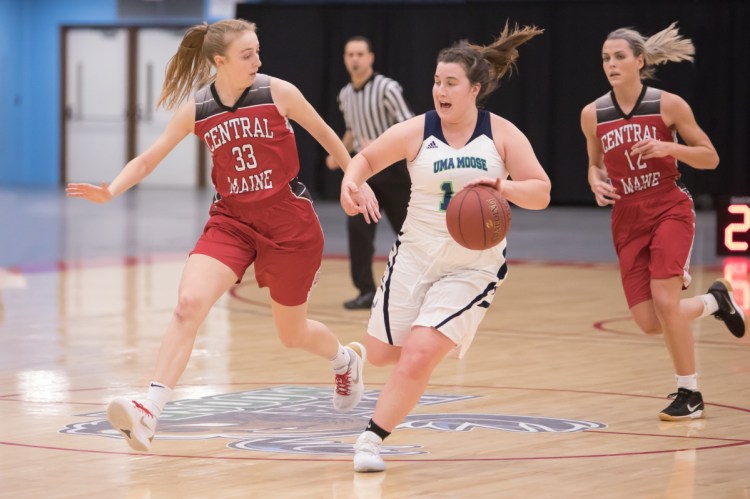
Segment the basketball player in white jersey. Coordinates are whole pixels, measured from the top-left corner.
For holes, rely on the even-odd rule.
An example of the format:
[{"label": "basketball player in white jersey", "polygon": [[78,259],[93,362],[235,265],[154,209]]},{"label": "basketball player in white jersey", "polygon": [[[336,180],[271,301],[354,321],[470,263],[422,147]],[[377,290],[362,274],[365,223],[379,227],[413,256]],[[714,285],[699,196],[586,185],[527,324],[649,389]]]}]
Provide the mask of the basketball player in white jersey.
[{"label": "basketball player in white jersey", "polygon": [[449,236],[445,221],[445,212],[452,195],[467,186],[481,183],[493,186],[512,203],[527,209],[544,209],[550,201],[550,182],[523,133],[510,122],[478,107],[512,68],[518,55],[516,48],[543,31],[533,27],[511,30],[506,26],[499,38],[488,47],[472,45],[464,41],[440,52],[434,77],[433,96],[435,110],[393,126],[351,160],[342,182],[341,204],[347,214],[366,213],[366,205],[360,189],[367,178],[399,160],[406,159],[412,183],[411,198],[405,223],[390,253],[387,268],[375,297],[365,342],[370,360],[374,365],[396,364],[377,402],[374,415],[355,445],[354,470],[360,472],[383,471],[386,466],[379,454],[383,441],[408,414],[422,396],[434,368],[450,353],[459,358],[467,351],[498,286],[506,276],[505,242],[484,252],[464,249]]}]

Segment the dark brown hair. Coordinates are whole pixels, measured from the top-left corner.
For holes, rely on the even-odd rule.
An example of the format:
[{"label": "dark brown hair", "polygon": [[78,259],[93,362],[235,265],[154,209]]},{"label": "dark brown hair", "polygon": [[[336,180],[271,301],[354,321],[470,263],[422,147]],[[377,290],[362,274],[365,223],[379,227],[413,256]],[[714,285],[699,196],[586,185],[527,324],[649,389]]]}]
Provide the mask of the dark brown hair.
[{"label": "dark brown hair", "polygon": [[448,48],[442,50],[437,57],[437,62],[452,63],[458,63],[463,66],[471,85],[480,83],[480,90],[477,96],[477,105],[481,104],[491,92],[497,88],[501,79],[507,74],[512,74],[519,53],[516,48],[536,36],[542,34],[544,30],[531,25],[520,28],[516,24],[511,32],[508,22],[496,40],[488,46],[475,45],[463,40]]},{"label": "dark brown hair", "polygon": [[363,42],[366,44],[368,52],[373,53],[372,44],[371,42],[367,37],[359,35],[357,36],[353,36],[346,41],[345,47],[351,42]]}]

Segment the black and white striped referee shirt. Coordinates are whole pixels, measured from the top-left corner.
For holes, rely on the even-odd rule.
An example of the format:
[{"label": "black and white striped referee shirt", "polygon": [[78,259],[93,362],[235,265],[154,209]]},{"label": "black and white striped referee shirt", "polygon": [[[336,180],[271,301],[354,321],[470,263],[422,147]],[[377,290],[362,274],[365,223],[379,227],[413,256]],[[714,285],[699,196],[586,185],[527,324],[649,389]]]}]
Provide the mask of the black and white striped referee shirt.
[{"label": "black and white striped referee shirt", "polygon": [[398,82],[375,72],[372,77],[359,89],[355,89],[350,82],[339,92],[338,99],[339,108],[343,114],[347,130],[351,131],[353,137],[354,153],[359,152],[362,148],[362,143],[374,140],[391,126],[414,116],[402,95],[402,88]]}]

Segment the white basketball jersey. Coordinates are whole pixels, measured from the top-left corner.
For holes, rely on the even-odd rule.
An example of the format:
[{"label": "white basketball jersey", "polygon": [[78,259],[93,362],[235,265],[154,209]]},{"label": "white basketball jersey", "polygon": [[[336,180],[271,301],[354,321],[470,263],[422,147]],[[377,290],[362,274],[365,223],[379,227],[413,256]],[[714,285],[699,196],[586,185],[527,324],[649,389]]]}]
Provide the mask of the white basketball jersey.
[{"label": "white basketball jersey", "polygon": [[462,189],[468,181],[479,177],[500,178],[504,179],[508,176],[504,164],[493,141],[489,111],[479,110],[476,127],[467,144],[460,148],[456,149],[448,145],[443,133],[439,116],[434,110],[425,113],[424,139],[416,158],[407,165],[412,183],[410,203],[408,208],[407,221],[419,229],[431,234],[449,237],[445,221],[445,213],[449,202],[453,195]]}]

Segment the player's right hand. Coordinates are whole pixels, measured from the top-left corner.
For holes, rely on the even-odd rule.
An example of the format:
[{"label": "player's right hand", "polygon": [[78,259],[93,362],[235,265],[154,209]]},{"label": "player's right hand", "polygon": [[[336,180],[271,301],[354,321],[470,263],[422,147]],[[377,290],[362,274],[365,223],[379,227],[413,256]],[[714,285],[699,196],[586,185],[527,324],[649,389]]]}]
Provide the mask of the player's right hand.
[{"label": "player's right hand", "polygon": [[354,216],[361,213],[368,224],[372,221],[378,222],[381,217],[379,210],[379,205],[374,193],[367,183],[362,184],[361,188],[354,183],[345,179],[342,183],[340,200],[343,209],[347,215]]},{"label": "player's right hand", "polygon": [[594,180],[591,186],[591,188],[598,206],[603,206],[614,205],[617,199],[618,200],[622,197],[617,194],[613,185],[608,181]]},{"label": "player's right hand", "polygon": [[79,197],[95,203],[104,203],[112,200],[113,196],[109,190],[106,182],[103,181],[100,186],[84,183],[69,183],[66,188],[66,195],[69,197]]},{"label": "player's right hand", "polygon": [[480,177],[480,178],[472,179],[465,184],[463,188],[467,188],[478,185],[485,185],[496,190],[500,193],[503,194],[502,187],[501,178]]}]

